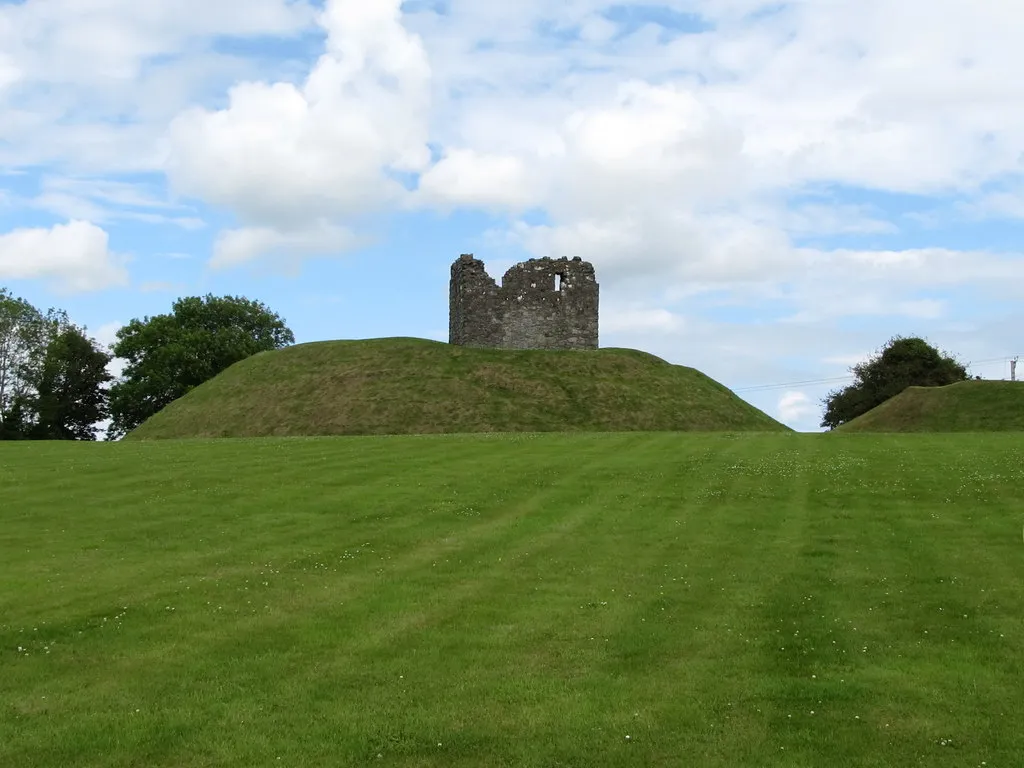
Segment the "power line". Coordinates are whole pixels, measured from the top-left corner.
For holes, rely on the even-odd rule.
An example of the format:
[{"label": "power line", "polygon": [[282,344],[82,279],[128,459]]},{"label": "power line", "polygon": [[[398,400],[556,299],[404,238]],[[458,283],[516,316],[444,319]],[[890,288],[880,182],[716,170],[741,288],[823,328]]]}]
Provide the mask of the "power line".
[{"label": "power line", "polygon": [[1013,358],[1008,356],[1006,357],[992,358],[990,359],[974,361],[969,361],[967,364],[968,366],[982,364],[1000,362],[1004,362]]},{"label": "power line", "polygon": [[1012,356],[1008,356],[1006,357],[994,358],[986,360],[972,361],[967,364],[968,367],[978,365],[1001,363],[1012,361],[1015,358]]},{"label": "power line", "polygon": [[798,386],[814,385],[832,383],[851,380],[856,377],[849,375],[847,376],[810,380],[764,385],[758,385],[734,389],[735,392],[763,391]]},{"label": "power line", "polygon": [[[851,375],[837,377],[816,379],[773,384],[757,385],[732,389],[735,393],[746,392],[754,392],[767,391],[792,387],[828,384],[854,380],[856,376]],[[1005,356],[997,358],[968,362],[967,367],[986,364],[1005,363],[1013,360],[1015,356]]]}]

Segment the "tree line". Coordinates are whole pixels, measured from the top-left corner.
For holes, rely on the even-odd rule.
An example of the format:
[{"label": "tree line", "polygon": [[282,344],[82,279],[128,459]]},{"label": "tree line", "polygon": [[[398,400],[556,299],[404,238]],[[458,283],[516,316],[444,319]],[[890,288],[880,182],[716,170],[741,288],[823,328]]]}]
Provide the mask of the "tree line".
[{"label": "tree line", "polygon": [[[254,354],[294,344],[294,335],[282,318],[260,302],[233,296],[185,297],[174,302],[169,313],[133,320],[118,330],[115,342],[107,349],[70,320],[65,311],[51,308],[44,312],[0,286],[0,440],[97,440],[96,423],[109,419],[107,439],[118,439],[173,401],[235,363]],[[122,375],[115,380],[106,368],[115,356],[125,361]]]},{"label": "tree line", "polygon": [[[96,440],[96,423],[109,419],[107,439],[118,439],[167,405],[235,363],[257,353],[294,344],[294,335],[282,318],[260,302],[237,296],[185,297],[174,302],[169,313],[134,320],[119,329],[109,351],[71,321],[65,311],[51,308],[44,312],[0,286],[0,439]],[[852,367],[855,382],[826,396],[821,426],[834,429],[881,404],[910,386],[941,386],[968,379],[966,367],[949,354],[940,351],[921,338],[896,336],[869,359]],[[115,356],[126,361],[122,374],[116,381],[106,368]]]}]

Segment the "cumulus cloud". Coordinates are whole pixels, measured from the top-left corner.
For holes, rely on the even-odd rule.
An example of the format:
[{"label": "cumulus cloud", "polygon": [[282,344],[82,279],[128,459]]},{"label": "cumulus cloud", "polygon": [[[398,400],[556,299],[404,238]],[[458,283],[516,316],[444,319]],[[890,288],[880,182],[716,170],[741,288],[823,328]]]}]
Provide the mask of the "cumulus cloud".
[{"label": "cumulus cloud", "polygon": [[702,38],[701,46],[674,45],[676,62],[687,61],[712,82],[707,97],[751,128],[747,148],[761,166],[795,181],[822,179],[872,187],[921,192],[970,187],[1016,166],[1023,116],[1021,83],[1005,79],[1022,59],[1012,29],[1024,22],[1024,9],[995,0],[976,3],[944,2],[942,14],[929,13],[923,0],[902,3],[898,9],[880,0],[862,3],[794,3],[781,7],[768,23],[750,21],[727,25]]},{"label": "cumulus cloud", "polygon": [[325,51],[301,86],[286,82],[245,82],[231,89],[225,109],[194,108],[178,116],[169,127],[167,172],[175,190],[234,211],[244,225],[289,231],[320,227],[321,220],[358,215],[401,200],[406,190],[395,175],[424,170],[429,162],[428,133],[430,68],[420,40],[402,27],[398,0],[330,0],[317,20],[327,34]]},{"label": "cumulus cloud", "polygon": [[805,393],[800,391],[787,391],[778,399],[777,412],[779,419],[785,423],[794,424],[803,424],[819,417],[821,413],[820,407],[811,401]]},{"label": "cumulus cloud", "polygon": [[646,334],[651,333],[657,334],[678,333],[686,328],[685,318],[679,315],[662,308],[613,308],[609,311],[603,311],[600,319],[601,331],[614,334],[642,333]]},{"label": "cumulus cloud", "polygon": [[152,0],[143,4],[126,0],[28,0],[20,4],[5,5],[0,11],[0,35],[7,58],[25,63],[20,72],[23,77],[42,80],[82,83],[127,79],[135,76],[148,58],[160,55],[177,55],[187,41],[223,34],[242,36],[264,34],[289,34],[306,26],[313,17],[309,4],[287,0],[223,0],[214,4],[198,0]]},{"label": "cumulus cloud", "polygon": [[110,321],[99,326],[92,335],[100,344],[109,347],[115,343],[117,339],[117,332],[125,325],[120,321]]},{"label": "cumulus cloud", "polygon": [[[102,324],[91,335],[95,340],[109,350],[112,345],[117,341],[117,332],[123,327],[124,323],[117,321],[113,321]],[[113,357],[106,367],[106,369],[116,380],[122,376],[124,369],[127,364],[127,360],[121,358]]]},{"label": "cumulus cloud", "polygon": [[[1024,129],[1022,86],[1010,75],[1024,60],[1010,28],[1024,21],[1024,10],[991,0],[979,6],[950,2],[938,16],[916,0],[896,11],[880,0],[852,5],[708,0],[686,5],[701,19],[684,32],[650,21],[631,30],[604,27],[597,46],[583,34],[585,23],[606,8],[600,2],[581,2],[546,15],[550,28],[581,31],[552,42],[520,34],[542,15],[536,3],[490,4],[484,9],[456,2],[443,20],[428,13],[411,15],[408,23],[422,31],[436,74],[448,84],[447,119],[439,130],[447,153],[419,189],[424,199],[484,207],[542,208],[547,214],[544,224],[515,223],[509,229],[510,238],[535,255],[581,255],[596,262],[615,290],[682,295],[759,283],[766,294],[787,283],[789,299],[813,302],[822,288],[836,283],[859,295],[838,304],[853,312],[891,312],[935,319],[944,312],[941,301],[897,294],[911,286],[971,282],[993,285],[1018,273],[1018,254],[963,254],[923,248],[907,253],[799,248],[794,239],[811,236],[896,234],[902,223],[868,206],[819,195],[817,200],[792,204],[789,198],[839,185],[904,192],[974,195],[985,182],[1021,172]],[[1015,196],[986,196],[987,209],[1011,214],[1020,209]],[[883,303],[868,296],[888,278],[900,281]],[[483,51],[468,44],[473,38],[490,42]],[[442,23],[465,34],[440,35]]]},{"label": "cumulus cloud", "polygon": [[301,257],[334,254],[353,248],[364,241],[348,229],[321,221],[318,225],[291,231],[284,231],[268,227],[249,227],[224,231],[217,237],[210,265],[212,269],[224,269],[252,262],[267,256],[279,258],[287,262]]},{"label": "cumulus cloud", "polygon": [[880,234],[895,234],[900,230],[895,223],[886,219],[884,214],[864,206],[836,203],[830,204],[813,203],[793,206],[780,210],[766,211],[758,217],[762,220],[774,220],[787,232],[793,235]]},{"label": "cumulus cloud", "polygon": [[[558,117],[544,110],[533,125],[524,125],[524,114],[512,115],[505,126],[498,115],[493,123],[470,117],[469,141],[478,137],[480,146],[449,148],[447,156],[431,171],[443,176],[445,184],[427,174],[423,191],[436,201],[448,195],[457,202],[471,202],[474,196],[488,205],[503,197],[511,183],[515,193],[509,196],[510,207],[543,206],[555,219],[599,218],[647,209],[652,198],[670,200],[678,206],[709,205],[736,197],[743,187],[740,159],[742,136],[686,87],[674,85],[659,86],[633,80],[618,86],[611,95],[593,104],[567,104]],[[471,179],[471,194],[466,194],[463,184]]]},{"label": "cumulus cloud", "polygon": [[959,211],[969,218],[977,220],[993,219],[1016,220],[1024,220],[1024,179],[1014,189],[991,192],[983,195],[974,200],[960,203],[957,207]]},{"label": "cumulus cloud", "polygon": [[[538,2],[477,4],[453,1],[443,16],[429,9],[403,13],[398,0],[329,0],[317,21],[327,34],[323,55],[301,84],[246,82],[231,89],[226,109],[190,109],[175,120],[169,133],[168,173],[177,190],[232,210],[244,225],[295,231],[406,202],[409,183],[415,185],[414,205],[444,208],[473,207],[516,216],[527,210],[544,210],[545,223],[513,222],[509,240],[537,255],[586,255],[617,281],[680,291],[786,279],[808,269],[844,270],[851,256],[795,247],[794,237],[894,233],[900,225],[866,206],[826,199],[790,205],[786,197],[817,185],[838,183],[906,191],[974,191],[983,181],[1017,169],[1024,119],[1017,84],[994,76],[1018,57],[1016,42],[1002,31],[1018,13],[989,2],[969,11],[952,2],[949,18],[890,11],[882,0],[871,0],[855,12],[834,4],[709,0],[690,4],[696,27],[682,32],[652,21],[630,28],[612,20],[606,3],[589,0],[552,11]],[[909,45],[916,61],[929,61],[941,79],[906,65]],[[906,311],[937,314],[938,306],[907,299]],[[540,21],[563,35],[557,42],[536,33]],[[1012,201],[991,199],[989,208],[1012,209]],[[432,163],[427,147],[431,140],[441,150]],[[417,180],[399,183],[403,171]]]},{"label": "cumulus cloud", "polygon": [[76,293],[94,291],[128,284],[128,277],[124,257],[109,251],[108,234],[98,226],[84,221],[72,221],[49,228],[22,228],[0,235],[0,278],[10,280],[45,279],[58,291],[64,293]]},{"label": "cumulus cloud", "polygon": [[252,63],[241,57],[210,50],[217,37],[290,36],[310,27],[315,12],[308,3],[289,0],[148,0],[142,3],[125,0],[29,0],[0,6],[0,98],[5,117],[0,127],[0,163],[17,166],[38,166],[52,161],[91,171],[152,170],[160,166],[161,156],[157,140],[172,115],[197,97],[209,97],[211,89],[252,72]]},{"label": "cumulus cloud", "polygon": [[870,357],[870,352],[863,353],[830,355],[823,358],[822,362],[829,365],[841,365],[849,368],[859,363],[864,362]]},{"label": "cumulus cloud", "polygon": [[529,176],[522,160],[510,155],[481,154],[473,150],[449,150],[440,161],[420,176],[418,189],[421,197],[425,202],[439,206],[462,206],[519,211],[536,204],[539,196],[532,187],[538,179]]}]

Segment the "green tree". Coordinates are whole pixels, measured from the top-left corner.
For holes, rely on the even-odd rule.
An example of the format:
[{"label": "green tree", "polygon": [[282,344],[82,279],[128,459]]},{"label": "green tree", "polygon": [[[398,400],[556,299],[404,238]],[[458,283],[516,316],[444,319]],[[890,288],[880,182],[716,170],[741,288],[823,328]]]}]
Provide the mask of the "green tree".
[{"label": "green tree", "polygon": [[968,379],[966,367],[949,354],[941,352],[921,338],[896,336],[868,360],[851,367],[855,380],[851,385],[829,394],[824,400],[825,410],[821,426],[833,429],[863,414],[905,390],[908,386],[942,386]]},{"label": "green tree", "polygon": [[107,436],[113,439],[122,436],[173,401],[232,365],[259,352],[277,349],[294,343],[294,336],[281,317],[260,302],[233,296],[217,297],[208,294],[204,297],[187,297],[174,302],[171,313],[132,321],[118,331],[112,350],[115,356],[126,360],[123,377],[110,388],[110,407],[111,423]]},{"label": "green tree", "polygon": [[24,431],[34,421],[28,405],[34,398],[46,351],[51,340],[70,325],[66,313],[51,308],[45,315],[30,303],[13,295],[5,288],[0,287],[0,439],[11,439],[23,436]]},{"label": "green tree", "polygon": [[96,440],[95,424],[107,417],[108,394],[105,385],[113,379],[106,368],[111,358],[94,340],[87,338],[81,329],[71,326],[54,338],[48,346],[36,386],[36,394],[33,405],[37,420],[27,435],[37,439]]},{"label": "green tree", "polygon": [[0,423],[0,440],[15,440],[26,439],[31,425],[25,410],[24,398],[15,397]]}]

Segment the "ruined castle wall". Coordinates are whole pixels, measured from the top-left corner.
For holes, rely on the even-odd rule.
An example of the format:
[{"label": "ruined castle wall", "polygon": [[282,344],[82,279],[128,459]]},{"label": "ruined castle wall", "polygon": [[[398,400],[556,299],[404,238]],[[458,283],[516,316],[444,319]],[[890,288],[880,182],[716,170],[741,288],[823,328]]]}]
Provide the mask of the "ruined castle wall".
[{"label": "ruined castle wall", "polygon": [[503,309],[496,282],[486,273],[483,262],[475,259],[470,255],[463,255],[451,266],[450,296],[449,343],[467,346],[490,347],[500,346],[502,338],[502,319]]},{"label": "ruined castle wall", "polygon": [[515,265],[505,273],[500,287],[486,273],[483,263],[469,255],[464,255],[453,264],[450,288],[450,343],[459,345],[521,349],[593,349],[598,347],[598,286],[593,266],[579,259],[535,259]]},{"label": "ruined castle wall", "polygon": [[508,348],[575,349],[598,348],[598,289],[592,265],[581,261],[537,259],[516,265],[507,271],[502,281],[502,299],[505,305],[503,328],[503,346]]}]

